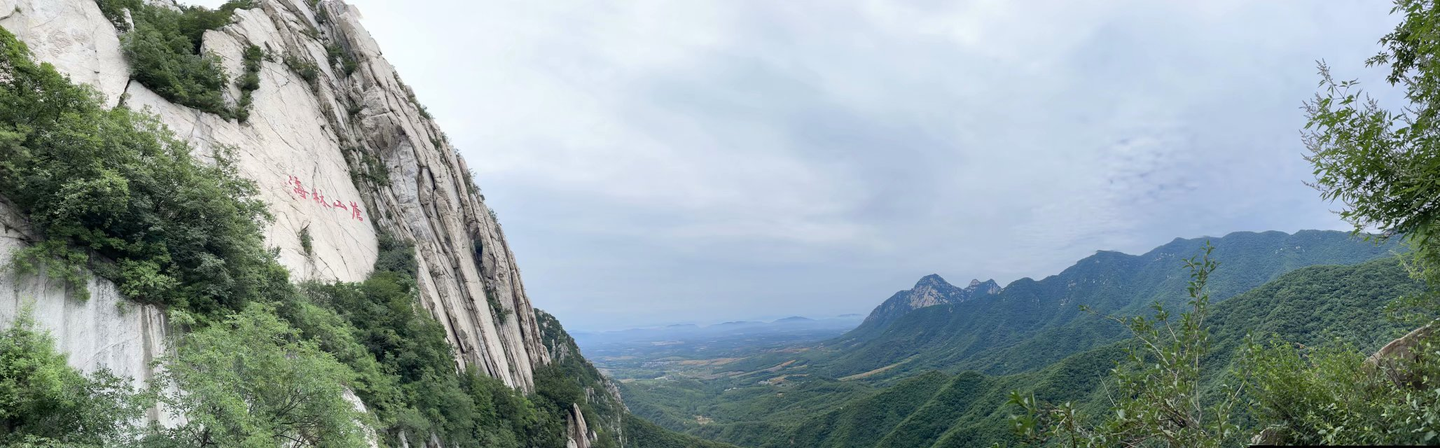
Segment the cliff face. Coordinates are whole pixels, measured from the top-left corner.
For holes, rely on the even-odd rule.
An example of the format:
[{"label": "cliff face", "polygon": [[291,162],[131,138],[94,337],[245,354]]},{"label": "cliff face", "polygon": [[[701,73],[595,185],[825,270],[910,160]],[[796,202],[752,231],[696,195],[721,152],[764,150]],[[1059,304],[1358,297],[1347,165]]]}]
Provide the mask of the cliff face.
[{"label": "cliff face", "polygon": [[[112,105],[151,110],[203,159],[217,150],[232,151],[240,174],[257,182],[275,220],[266,229],[267,245],[279,249],[280,260],[295,280],[360,281],[367,277],[376,259],[378,235],[383,232],[416,242],[421,303],[444,327],[462,368],[473,368],[519,389],[534,390],[533,368],[551,362],[514,259],[501,229],[468,174],[468,167],[381,54],[380,47],[360,25],[358,10],[337,0],[256,0],[254,9],[236,10],[234,23],[204,35],[202,49],[220,57],[232,79],[243,71],[243,51],[252,44],[272,55],[263,62],[248,121],[244,123],[171,103],[131,79],[118,33],[93,0],[0,0],[0,24],[28,44],[38,61],[50,63],[76,81],[93,85]],[[106,280],[91,280],[92,299],[80,302],[58,283],[36,278],[20,278],[0,273],[0,321],[9,322],[29,302],[42,326],[52,331],[73,365],[89,372],[102,367],[137,378],[149,378],[148,361],[158,355],[167,336],[160,310],[126,303]],[[34,239],[20,217],[0,203],[0,260]],[[281,61],[289,59],[315,64],[319,72],[309,81]],[[353,70],[335,61],[336,50],[354,61]],[[235,104],[241,92],[230,86],[226,99]],[[312,239],[308,253],[301,242],[303,232]]]}]

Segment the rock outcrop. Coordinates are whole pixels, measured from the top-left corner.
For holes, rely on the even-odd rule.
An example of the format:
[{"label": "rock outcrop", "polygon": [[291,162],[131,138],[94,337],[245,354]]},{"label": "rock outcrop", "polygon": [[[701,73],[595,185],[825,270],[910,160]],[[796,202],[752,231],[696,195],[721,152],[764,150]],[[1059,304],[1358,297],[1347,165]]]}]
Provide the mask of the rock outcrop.
[{"label": "rock outcrop", "polygon": [[1420,387],[1419,379],[1413,377],[1407,366],[1416,360],[1415,348],[1430,340],[1436,327],[1440,325],[1440,320],[1418,328],[1402,337],[1390,342],[1366,359],[1366,365],[1377,367],[1393,382],[1400,387]]},{"label": "rock outcrop", "polygon": [[858,333],[881,330],[900,317],[914,310],[932,306],[965,302],[976,298],[999,293],[1002,288],[993,280],[982,281],[972,280],[966,288],[960,288],[947,282],[936,273],[921,278],[912,289],[897,292],[873,310],[854,332]]},{"label": "rock outcrop", "polygon": [[[504,235],[460,156],[383,56],[380,47],[362,27],[358,10],[337,0],[257,0],[254,8],[236,11],[233,24],[204,34],[202,48],[220,58],[233,79],[242,71],[243,51],[252,44],[266,50],[248,121],[240,122],[172,103],[131,79],[117,31],[92,0],[0,0],[0,24],[29,45],[37,60],[50,63],[76,81],[93,85],[111,104],[152,111],[202,159],[222,150],[231,154],[241,175],[256,181],[275,219],[266,229],[266,244],[279,249],[280,260],[296,280],[359,281],[367,277],[376,259],[379,235],[387,234],[416,242],[422,305],[443,325],[461,369],[475,369],[522,390],[533,390],[533,369],[549,362],[516,262]],[[137,378],[149,378],[149,363],[165,345],[163,314],[153,307],[131,306],[104,280],[91,280],[92,299],[80,302],[53,281],[17,278],[7,273],[0,277],[0,319],[8,323],[22,306],[32,306],[40,325],[52,331],[74,365],[88,371],[103,368]],[[5,233],[0,235],[0,258],[27,243],[22,218],[0,207]],[[308,81],[282,61],[290,59],[314,63],[319,74]],[[334,60],[336,50],[355,63],[349,67]],[[241,93],[232,87],[226,95],[233,104]],[[300,241],[304,232],[313,240],[308,251]]]}]

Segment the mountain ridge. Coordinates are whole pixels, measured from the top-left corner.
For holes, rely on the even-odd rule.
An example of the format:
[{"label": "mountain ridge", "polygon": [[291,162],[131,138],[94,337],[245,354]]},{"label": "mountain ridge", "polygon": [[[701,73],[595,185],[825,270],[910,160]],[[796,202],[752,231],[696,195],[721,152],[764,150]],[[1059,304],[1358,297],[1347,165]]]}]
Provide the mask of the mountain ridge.
[{"label": "mountain ridge", "polygon": [[1182,260],[1194,256],[1207,241],[1214,244],[1220,267],[1211,279],[1212,295],[1217,302],[1260,285],[1289,271],[1318,264],[1354,264],[1390,255],[1399,249],[1394,241],[1378,245],[1339,231],[1302,230],[1292,234],[1278,231],[1232,232],[1222,237],[1178,238],[1138,255],[1102,250],[1083,258],[1058,273],[1038,279],[1023,276],[1002,288],[998,293],[960,302],[919,308],[899,315],[884,325],[865,325],[795,356],[775,354],[735,363],[736,368],[766,368],[792,359],[808,373],[838,378],[864,374],[866,382],[892,382],[933,368],[953,372],[972,369],[991,374],[1007,374],[1036,369],[1074,353],[1121,339],[1125,331],[1120,325],[1079,324],[1084,304],[1102,314],[1140,314],[1156,301],[1175,306],[1183,301],[1186,279]]},{"label": "mountain ridge", "polygon": [[992,279],[984,281],[974,279],[964,288],[952,285],[937,273],[923,276],[911,289],[898,291],[871,311],[854,332],[865,333],[881,330],[904,315],[919,309],[934,306],[959,303],[985,296],[999,293],[1003,288]]}]

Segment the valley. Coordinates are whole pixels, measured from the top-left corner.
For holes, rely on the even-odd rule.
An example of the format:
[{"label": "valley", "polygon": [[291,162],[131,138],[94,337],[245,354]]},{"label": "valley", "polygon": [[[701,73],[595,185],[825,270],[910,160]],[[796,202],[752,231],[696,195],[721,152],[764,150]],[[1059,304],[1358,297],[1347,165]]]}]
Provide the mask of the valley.
[{"label": "valley", "polygon": [[1440,0],[1375,2],[1247,1],[660,2],[301,0],[0,0],[0,447],[65,448],[1220,448],[1242,446],[1440,446]]},{"label": "valley", "polygon": [[[717,337],[688,342],[655,329],[648,338],[588,342],[581,338],[581,348],[618,381],[627,406],[637,415],[669,428],[708,439],[750,447],[810,446],[843,447],[983,446],[1016,443],[1008,418],[1017,410],[1006,403],[1012,390],[1031,393],[1050,402],[1075,401],[1095,412],[1104,407],[1103,383],[1112,367],[1124,358],[1126,328],[1102,316],[1138,313],[1154,301],[1173,307],[1184,303],[1185,273],[1179,260],[1208,241],[1220,266],[1210,279],[1217,302],[1213,327],[1217,351],[1229,366],[1246,334],[1310,345],[1344,340],[1368,352],[1405,333],[1406,327],[1385,317],[1383,310],[1387,301],[1422,290],[1394,258],[1404,250],[1393,244],[1376,245],[1342,232],[1237,233],[1214,239],[1179,239],[1138,256],[1103,251],[1058,274],[1040,280],[1022,279],[977,296],[931,275],[882,304],[864,322],[874,322],[880,313],[894,313],[893,303],[916,296],[944,297],[943,290],[964,300],[935,300],[891,318],[891,324],[810,334],[809,340],[780,337]],[[1217,381],[1221,370],[1211,369],[1206,381]]]}]

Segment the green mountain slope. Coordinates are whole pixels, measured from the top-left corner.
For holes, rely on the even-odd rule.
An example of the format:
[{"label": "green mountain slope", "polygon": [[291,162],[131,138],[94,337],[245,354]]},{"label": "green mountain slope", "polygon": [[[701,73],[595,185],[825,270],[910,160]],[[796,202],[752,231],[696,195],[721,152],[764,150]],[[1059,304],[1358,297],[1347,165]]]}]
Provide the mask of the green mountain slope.
[{"label": "green mountain slope", "polygon": [[949,304],[955,304],[998,293],[1002,288],[993,280],[984,281],[974,280],[966,287],[962,288],[952,285],[935,273],[922,278],[911,289],[899,291],[875,308],[862,323],[845,336],[853,338],[866,339],[883,331],[895,321],[914,311],[925,307]]},{"label": "green mountain slope", "polygon": [[[827,343],[804,358],[809,373],[840,378],[885,369],[867,376],[870,380],[891,380],[932,369],[949,371],[976,370],[993,374],[1017,373],[1037,369],[1072,354],[1114,342],[1126,336],[1121,326],[1084,320],[1079,307],[1084,304],[1101,313],[1133,314],[1144,311],[1151,303],[1182,304],[1186,278],[1179,261],[1195,253],[1206,239],[1178,239],[1141,255],[1102,251],[1081,260],[1057,275],[1038,280],[1024,278],[1011,283],[997,294],[963,302],[921,308],[902,316],[881,331],[854,332]],[[1377,246],[1340,231],[1301,231],[1292,235],[1280,232],[1239,232],[1211,240],[1221,265],[1211,278],[1212,296],[1221,300],[1259,286],[1293,270],[1314,265],[1359,263],[1392,253],[1394,245]],[[773,363],[774,359],[758,359],[759,364]]]},{"label": "green mountain slope", "polygon": [[[925,385],[934,386],[938,373],[931,372],[830,410],[825,414],[794,423],[791,430],[766,446],[826,446],[935,447],[987,446],[994,442],[1014,442],[1009,432],[1008,414],[1015,411],[1004,406],[1011,389],[1034,393],[1039,399],[1052,402],[1075,401],[1092,416],[1103,411],[1107,406],[1101,385],[1108,377],[1110,368],[1123,357],[1123,341],[1067,357],[1038,371],[991,377],[971,371],[950,377],[939,387],[910,387],[922,379]],[[1354,266],[1317,266],[1297,270],[1216,306],[1211,330],[1217,349],[1217,366],[1231,363],[1246,334],[1275,335],[1304,345],[1322,345],[1341,339],[1370,351],[1405,333],[1406,328],[1385,318],[1382,309],[1391,299],[1423,289],[1391,257]],[[836,443],[836,434],[858,434],[852,427],[859,422],[868,426],[854,443]],[[896,415],[906,409],[915,409],[906,415]],[[885,434],[877,440],[868,435]]]}]

